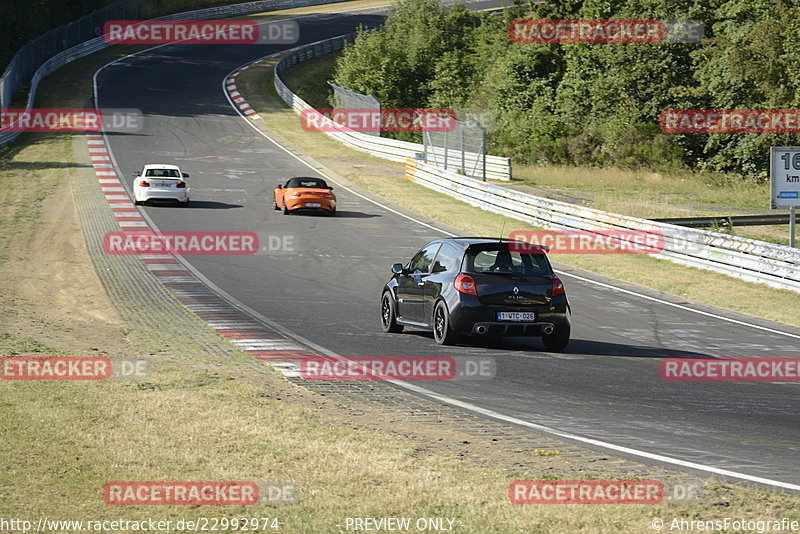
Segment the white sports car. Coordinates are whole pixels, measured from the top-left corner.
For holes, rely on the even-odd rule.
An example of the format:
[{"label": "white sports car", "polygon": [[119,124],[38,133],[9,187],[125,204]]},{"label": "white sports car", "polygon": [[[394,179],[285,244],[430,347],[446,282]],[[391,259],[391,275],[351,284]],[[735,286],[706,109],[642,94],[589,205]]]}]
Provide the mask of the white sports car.
[{"label": "white sports car", "polygon": [[185,180],[189,175],[181,172],[179,166],[163,164],[146,164],[141,171],[134,174],[136,178],[133,185],[134,199],[136,206],[152,200],[175,200],[183,206],[188,206],[190,201],[190,188]]}]

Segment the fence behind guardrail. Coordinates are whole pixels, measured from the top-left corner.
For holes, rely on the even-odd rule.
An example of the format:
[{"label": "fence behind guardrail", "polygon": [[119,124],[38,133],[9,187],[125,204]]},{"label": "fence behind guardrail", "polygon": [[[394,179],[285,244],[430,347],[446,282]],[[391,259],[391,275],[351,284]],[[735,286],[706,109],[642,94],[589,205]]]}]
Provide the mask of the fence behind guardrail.
[{"label": "fence behind guardrail", "polygon": [[[281,76],[286,69],[301,62],[320,57],[341,49],[347,44],[353,42],[356,34],[349,34],[299,47],[285,56],[274,66],[274,85],[278,93],[287,104],[298,113],[313,112],[314,108],[291,91],[282,80]],[[424,157],[425,147],[422,143],[414,143],[376,136],[360,132],[339,128],[326,133],[332,137],[355,149],[386,159],[404,163],[408,157]],[[482,159],[477,153],[466,153],[464,159],[464,173],[476,170],[475,176],[499,180],[510,180],[511,172],[511,158],[487,155]],[[461,161],[461,156],[453,157],[453,161]],[[443,153],[439,152],[437,157],[443,161]],[[461,167],[459,163],[452,168]]]},{"label": "fence behind guardrail", "polygon": [[[373,95],[365,95],[338,85],[328,80],[328,84],[333,88],[334,92],[335,109],[351,110],[355,109],[376,112],[380,117],[381,107],[381,102]],[[380,131],[367,131],[362,133],[377,136],[381,136]]]},{"label": "fence behind guardrail", "polygon": [[469,121],[455,121],[455,126],[452,130],[439,132],[427,131],[423,133],[424,159],[428,162],[447,170],[454,170],[468,176],[478,177],[486,181],[486,130],[476,118]]}]

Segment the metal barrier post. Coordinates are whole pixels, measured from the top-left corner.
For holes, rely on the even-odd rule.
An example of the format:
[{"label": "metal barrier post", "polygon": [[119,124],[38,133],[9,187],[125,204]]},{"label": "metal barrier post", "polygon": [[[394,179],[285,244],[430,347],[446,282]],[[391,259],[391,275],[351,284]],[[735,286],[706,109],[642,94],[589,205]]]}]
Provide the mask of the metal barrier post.
[{"label": "metal barrier post", "polygon": [[482,127],[482,148],[481,152],[482,166],[482,181],[486,182],[486,164],[487,142],[486,129]]},{"label": "metal barrier post", "polygon": [[797,214],[797,206],[790,206],[790,247],[794,248],[796,245],[796,230],[797,220],[796,222]]},{"label": "metal barrier post", "polygon": [[461,168],[462,174],[466,174],[465,156],[464,139],[464,133],[465,129],[461,127],[460,132],[460,140],[461,162]]},{"label": "metal barrier post", "polygon": [[448,145],[448,133],[445,129],[444,136],[444,169],[447,169],[448,159],[449,146]]}]

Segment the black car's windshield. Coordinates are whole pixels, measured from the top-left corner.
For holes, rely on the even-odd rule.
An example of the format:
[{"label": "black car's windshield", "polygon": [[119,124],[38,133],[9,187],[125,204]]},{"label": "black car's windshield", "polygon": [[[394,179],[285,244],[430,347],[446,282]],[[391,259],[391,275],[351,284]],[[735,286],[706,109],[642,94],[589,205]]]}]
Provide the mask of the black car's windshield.
[{"label": "black car's windshield", "polygon": [[464,272],[476,274],[508,274],[520,276],[539,276],[546,275],[551,273],[548,261],[543,253],[522,253],[503,248],[469,248],[466,254],[463,268]]}]

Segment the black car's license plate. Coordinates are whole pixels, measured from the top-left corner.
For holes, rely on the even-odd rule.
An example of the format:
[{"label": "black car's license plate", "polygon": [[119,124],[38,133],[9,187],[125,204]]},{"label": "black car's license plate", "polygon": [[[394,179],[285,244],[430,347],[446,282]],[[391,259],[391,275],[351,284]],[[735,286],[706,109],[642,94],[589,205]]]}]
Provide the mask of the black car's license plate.
[{"label": "black car's license plate", "polygon": [[497,320],[500,321],[525,322],[535,322],[536,318],[535,312],[497,312]]}]

